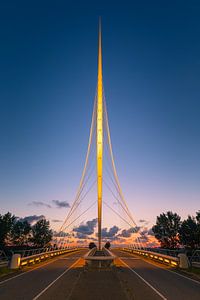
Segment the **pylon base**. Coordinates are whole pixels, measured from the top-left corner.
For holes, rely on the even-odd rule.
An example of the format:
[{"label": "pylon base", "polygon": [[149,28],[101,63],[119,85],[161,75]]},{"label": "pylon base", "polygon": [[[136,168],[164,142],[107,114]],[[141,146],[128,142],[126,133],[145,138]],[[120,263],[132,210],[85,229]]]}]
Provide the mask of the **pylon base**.
[{"label": "pylon base", "polygon": [[109,250],[104,248],[101,250],[97,250],[97,248],[94,248],[88,252],[84,257],[86,266],[90,268],[107,268],[112,266],[114,261],[115,257]]}]

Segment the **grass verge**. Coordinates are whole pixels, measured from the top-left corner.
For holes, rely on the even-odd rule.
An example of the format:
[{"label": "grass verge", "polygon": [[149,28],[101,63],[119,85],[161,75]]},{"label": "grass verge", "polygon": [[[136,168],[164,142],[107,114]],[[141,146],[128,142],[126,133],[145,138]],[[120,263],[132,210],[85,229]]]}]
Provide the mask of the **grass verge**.
[{"label": "grass verge", "polygon": [[17,271],[16,270],[12,270],[7,267],[1,267],[0,270],[0,278],[2,278],[2,277],[13,273]]}]

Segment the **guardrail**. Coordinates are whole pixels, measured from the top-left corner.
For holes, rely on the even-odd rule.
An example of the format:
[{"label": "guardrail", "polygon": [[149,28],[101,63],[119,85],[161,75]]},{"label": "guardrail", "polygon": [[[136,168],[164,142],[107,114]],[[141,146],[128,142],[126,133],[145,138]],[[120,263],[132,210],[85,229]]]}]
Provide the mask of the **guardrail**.
[{"label": "guardrail", "polygon": [[0,268],[7,267],[8,265],[8,261],[0,261]]},{"label": "guardrail", "polygon": [[200,268],[200,250],[197,250],[193,251],[193,252],[190,258],[190,262],[193,267]]},{"label": "guardrail", "polygon": [[23,257],[21,257],[21,254],[17,253],[13,254],[11,261],[10,266],[11,269],[15,269],[28,265],[37,263],[49,258],[52,258],[56,256],[72,252],[81,250],[83,248],[74,247],[72,248],[66,248],[48,251],[47,253],[47,251],[32,255]]},{"label": "guardrail", "polygon": [[[20,254],[22,258],[23,257],[28,257],[32,255],[48,252],[55,250],[59,250],[58,248],[54,247],[44,247],[42,248],[29,249],[21,250],[13,250],[11,251],[12,255],[15,254]],[[63,249],[62,247],[61,249]]]},{"label": "guardrail", "polygon": [[180,265],[180,259],[179,257],[175,257],[159,253],[154,252],[152,251],[137,249],[122,248],[121,250],[138,255],[142,256],[149,259],[154,260],[161,263],[165,264],[172,267],[179,267]]}]

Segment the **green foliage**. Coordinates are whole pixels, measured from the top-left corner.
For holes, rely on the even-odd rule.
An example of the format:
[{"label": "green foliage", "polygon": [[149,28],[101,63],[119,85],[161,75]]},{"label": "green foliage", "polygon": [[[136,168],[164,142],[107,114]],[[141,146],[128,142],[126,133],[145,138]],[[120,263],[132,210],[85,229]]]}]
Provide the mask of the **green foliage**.
[{"label": "green foliage", "polygon": [[32,241],[35,246],[39,246],[42,247],[44,246],[51,241],[53,233],[52,232],[50,229],[49,221],[45,220],[47,219],[41,219],[43,220],[39,220],[32,228]]},{"label": "green foliage", "polygon": [[16,220],[16,217],[9,212],[4,215],[0,215],[0,245],[4,246],[9,238],[10,238],[10,234]]},{"label": "green foliage", "polygon": [[180,241],[182,245],[183,245],[187,248],[195,249],[196,248],[200,248],[200,212],[197,212],[196,214],[196,218],[189,216],[188,216],[187,220],[185,220],[183,221],[179,230]]},{"label": "green foliage", "polygon": [[160,214],[160,216],[157,216],[156,226],[155,224],[152,229],[154,233],[156,238],[160,243],[162,248],[168,248],[170,249],[177,248],[179,244],[179,237],[178,235],[181,224],[181,217],[175,213],[168,211],[165,215],[165,213]]},{"label": "green foliage", "polygon": [[11,238],[14,244],[17,245],[21,246],[22,245],[27,245],[30,240],[31,234],[31,228],[30,224],[26,221],[17,221],[14,225],[11,231]]}]

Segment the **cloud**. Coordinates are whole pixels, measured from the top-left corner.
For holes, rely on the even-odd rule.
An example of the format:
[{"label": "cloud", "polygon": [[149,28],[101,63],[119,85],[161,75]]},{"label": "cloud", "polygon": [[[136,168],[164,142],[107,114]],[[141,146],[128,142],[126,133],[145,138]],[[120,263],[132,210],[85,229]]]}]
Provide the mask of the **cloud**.
[{"label": "cloud", "polygon": [[76,238],[81,239],[87,239],[88,238],[87,234],[82,233],[78,232],[76,234]]},{"label": "cloud", "polygon": [[140,229],[140,227],[138,226],[134,227],[130,227],[132,228],[122,230],[122,232],[117,236],[122,237],[126,237],[124,238],[132,237],[130,236],[134,233],[137,233]]},{"label": "cloud", "polygon": [[141,223],[145,223],[148,222],[144,219],[140,219],[139,222]]},{"label": "cloud", "polygon": [[140,233],[142,236],[147,235],[154,236],[154,234],[151,227],[149,230],[148,228],[144,228]]},{"label": "cloud", "polygon": [[92,235],[94,232],[94,230],[97,224],[97,218],[95,219],[90,220],[92,221],[87,221],[86,224],[81,224],[77,227],[74,228],[73,231],[76,232],[76,236],[79,238],[86,238],[88,234],[89,235]]},{"label": "cloud", "polygon": [[148,228],[148,235],[155,236],[154,232],[153,231],[151,227],[149,230]]},{"label": "cloud", "polygon": [[30,215],[32,216],[27,216],[23,218],[20,219],[20,221],[26,221],[32,225],[34,223],[45,218],[45,216],[43,215],[38,215],[40,216],[34,215]]},{"label": "cloud", "polygon": [[102,238],[111,238],[115,236],[118,232],[120,229],[120,228],[115,225],[108,230],[107,228],[103,228],[102,231]]},{"label": "cloud", "polygon": [[30,203],[27,205],[39,206],[43,206],[49,208],[51,208],[51,205],[48,204],[41,201],[34,201]]},{"label": "cloud", "polygon": [[56,206],[58,208],[66,208],[70,207],[69,203],[67,201],[53,200],[52,201]]},{"label": "cloud", "polygon": [[66,232],[60,231],[62,232],[53,231],[53,236],[56,237],[62,237],[60,238],[65,237],[71,237],[71,234]]},{"label": "cloud", "polygon": [[62,222],[62,220],[54,219],[52,219],[51,222],[55,223]]}]

